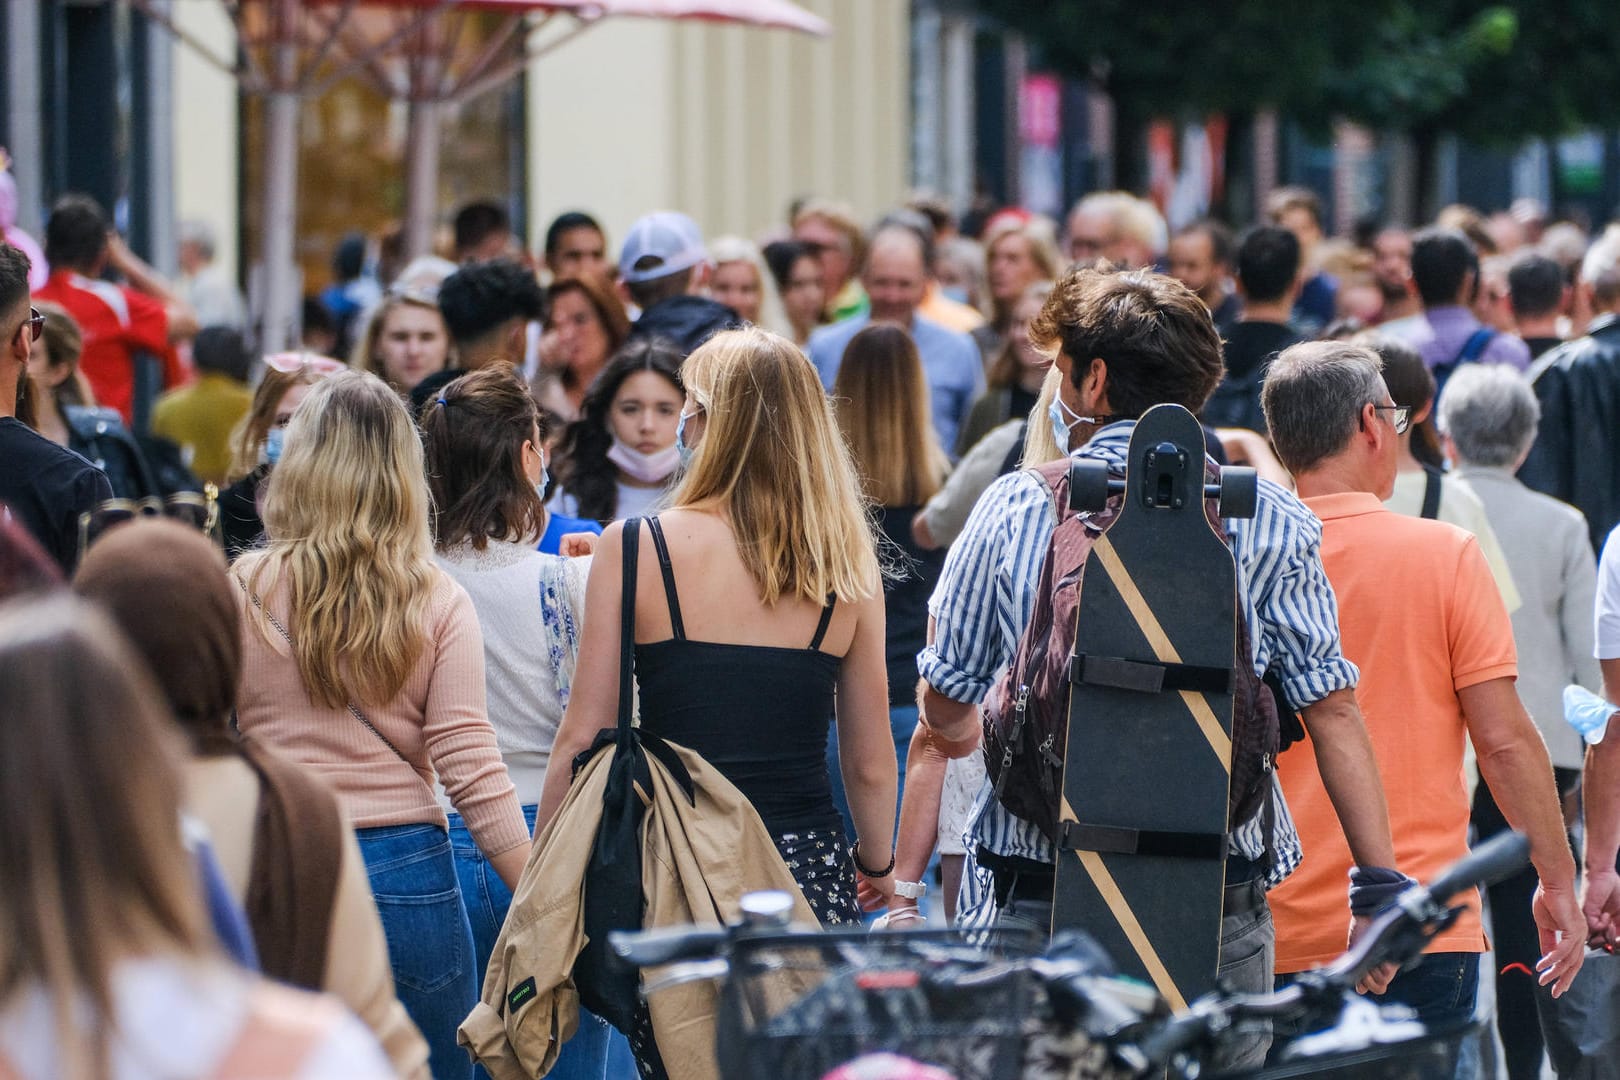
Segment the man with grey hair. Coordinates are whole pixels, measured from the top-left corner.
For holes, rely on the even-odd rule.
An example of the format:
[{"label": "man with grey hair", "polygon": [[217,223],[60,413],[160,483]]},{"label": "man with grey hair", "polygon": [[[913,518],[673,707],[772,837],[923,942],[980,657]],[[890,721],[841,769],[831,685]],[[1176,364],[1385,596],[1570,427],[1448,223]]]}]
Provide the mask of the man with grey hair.
[{"label": "man with grey hair", "polygon": [[[1456,473],[1478,496],[1512,573],[1523,602],[1510,616],[1520,661],[1519,695],[1547,745],[1561,799],[1579,784],[1585,749],[1582,738],[1565,721],[1561,693],[1572,682],[1596,691],[1601,685],[1592,618],[1596,589],[1596,567],[1585,519],[1577,509],[1525,487],[1514,475],[1536,437],[1540,411],[1536,396],[1521,374],[1503,365],[1470,365],[1454,374],[1440,400],[1438,418]],[[1529,912],[1537,879],[1528,869],[1490,888],[1498,1002],[1497,1022],[1511,1076],[1538,1074],[1543,1048],[1534,987],[1516,973],[1499,974],[1515,963],[1533,969],[1538,953],[1537,933]],[[1482,783],[1475,792],[1473,816],[1481,841],[1508,827],[1488,783]]]},{"label": "man with grey hair", "polygon": [[200,220],[188,220],[179,225],[177,260],[181,274],[180,285],[182,294],[196,314],[199,328],[223,327],[242,333],[246,327],[246,308],[242,295],[231,278],[215,265],[216,249],[216,235],[212,226]]},{"label": "man with grey hair", "polygon": [[[1381,505],[1395,486],[1398,438],[1410,420],[1409,409],[1392,401],[1373,351],[1343,342],[1312,342],[1289,347],[1271,363],[1261,398],[1278,457],[1295,477],[1299,495],[1322,523],[1322,562],[1338,600],[1343,652],[1363,673],[1356,691],[1385,786],[1399,871],[1424,881],[1467,852],[1470,808],[1463,777],[1464,745],[1471,738],[1484,778],[1500,796],[1506,819],[1529,836],[1540,883],[1533,906],[1542,957],[1535,970],[1556,996],[1566,990],[1581,966],[1586,926],[1575,896],[1575,876],[1546,747],[1515,691],[1517,664],[1511,624],[1487,564],[1472,535],[1447,523],[1398,515]],[[1308,856],[1298,872],[1269,896],[1277,930],[1277,970],[1280,976],[1308,970],[1343,948],[1332,926],[1344,880],[1354,866],[1312,757],[1295,752],[1280,756],[1278,773]],[[1431,1028],[1463,1023],[1473,1016],[1481,954],[1487,946],[1476,902],[1434,940],[1424,960],[1399,972],[1382,998],[1410,1005]],[[1464,1061],[1457,1075],[1474,1076],[1478,1063]]]},{"label": "man with grey hair", "polygon": [[1578,285],[1595,316],[1583,336],[1545,354],[1528,373],[1543,413],[1538,438],[1518,475],[1528,486],[1571,504],[1585,513],[1593,550],[1601,552],[1607,535],[1620,523],[1620,224],[1611,225],[1587,252],[1580,269]]}]

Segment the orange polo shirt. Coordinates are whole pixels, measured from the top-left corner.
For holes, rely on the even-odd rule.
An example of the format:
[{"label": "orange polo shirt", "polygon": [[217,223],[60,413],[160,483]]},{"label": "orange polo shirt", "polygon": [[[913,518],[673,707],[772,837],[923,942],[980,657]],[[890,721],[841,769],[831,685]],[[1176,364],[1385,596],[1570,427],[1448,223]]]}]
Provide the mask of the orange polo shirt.
[{"label": "orange polo shirt", "polygon": [[[1456,691],[1497,678],[1517,678],[1517,661],[1510,620],[1490,570],[1472,535],[1451,525],[1392,513],[1370,494],[1347,493],[1304,500],[1323,523],[1322,560],[1338,601],[1343,652],[1362,672],[1356,696],[1367,725],[1387,796],[1398,870],[1423,882],[1466,853],[1470,808],[1463,772],[1466,725]],[[1279,974],[1305,970],[1335,958],[1347,948],[1349,848],[1308,746],[1296,746],[1280,757],[1277,770],[1305,852],[1301,867],[1267,897],[1276,923],[1276,969]],[[1481,952],[1487,948],[1476,893],[1460,920],[1430,943],[1428,952]]]}]

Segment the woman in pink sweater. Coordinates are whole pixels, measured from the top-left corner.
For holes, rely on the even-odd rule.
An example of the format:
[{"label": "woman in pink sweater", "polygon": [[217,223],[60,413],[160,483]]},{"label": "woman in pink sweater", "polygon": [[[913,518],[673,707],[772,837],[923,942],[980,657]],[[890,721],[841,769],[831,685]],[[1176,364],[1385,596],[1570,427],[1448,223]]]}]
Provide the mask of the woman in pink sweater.
[{"label": "woman in pink sweater", "polygon": [[244,666],[238,709],[239,729],[271,744],[328,782],[356,829],[386,936],[399,997],[429,1043],[435,1077],[471,1077],[471,1063],[456,1044],[456,1028],[476,1001],[479,982],[467,916],[457,884],[444,812],[433,795],[436,777],[501,879],[514,888],[527,856],[528,830],[486,714],[482,640],[469,595],[433,563],[421,443],[401,401],[379,378],[358,372],[334,375],[315,388],[294,415],[264,508],[269,547],[244,557],[233,567],[244,621]]}]

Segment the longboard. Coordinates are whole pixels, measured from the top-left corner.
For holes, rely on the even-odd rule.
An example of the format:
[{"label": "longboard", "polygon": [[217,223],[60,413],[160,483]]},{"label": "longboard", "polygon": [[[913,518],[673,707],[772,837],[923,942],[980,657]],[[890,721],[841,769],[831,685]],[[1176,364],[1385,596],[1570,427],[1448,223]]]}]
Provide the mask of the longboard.
[{"label": "longboard", "polygon": [[1109,483],[1101,462],[1077,462],[1071,474],[1071,496],[1077,509],[1097,509],[1111,489],[1120,499],[1118,516],[1096,542],[1084,567],[1070,675],[1069,727],[1062,774],[1061,839],[1054,893],[1053,931],[1077,927],[1094,936],[1123,972],[1150,982],[1176,1009],[1216,986],[1225,878],[1237,607],[1235,558],[1208,518],[1205,499],[1219,490],[1228,517],[1252,515],[1255,481],[1250,470],[1224,469],[1219,489],[1207,488],[1203,434],[1193,414],[1177,405],[1160,405],[1143,415],[1132,434],[1124,482]]}]

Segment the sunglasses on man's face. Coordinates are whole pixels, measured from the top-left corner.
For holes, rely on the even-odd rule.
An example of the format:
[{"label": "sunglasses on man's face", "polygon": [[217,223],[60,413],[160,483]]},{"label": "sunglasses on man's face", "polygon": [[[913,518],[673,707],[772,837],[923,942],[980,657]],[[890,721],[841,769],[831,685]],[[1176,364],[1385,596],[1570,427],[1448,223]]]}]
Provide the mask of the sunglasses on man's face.
[{"label": "sunglasses on man's face", "polygon": [[46,317],[36,309],[31,307],[29,317],[20,324],[12,339],[14,344],[19,340],[23,332],[27,330],[30,336],[30,341],[36,342],[41,338]]}]

